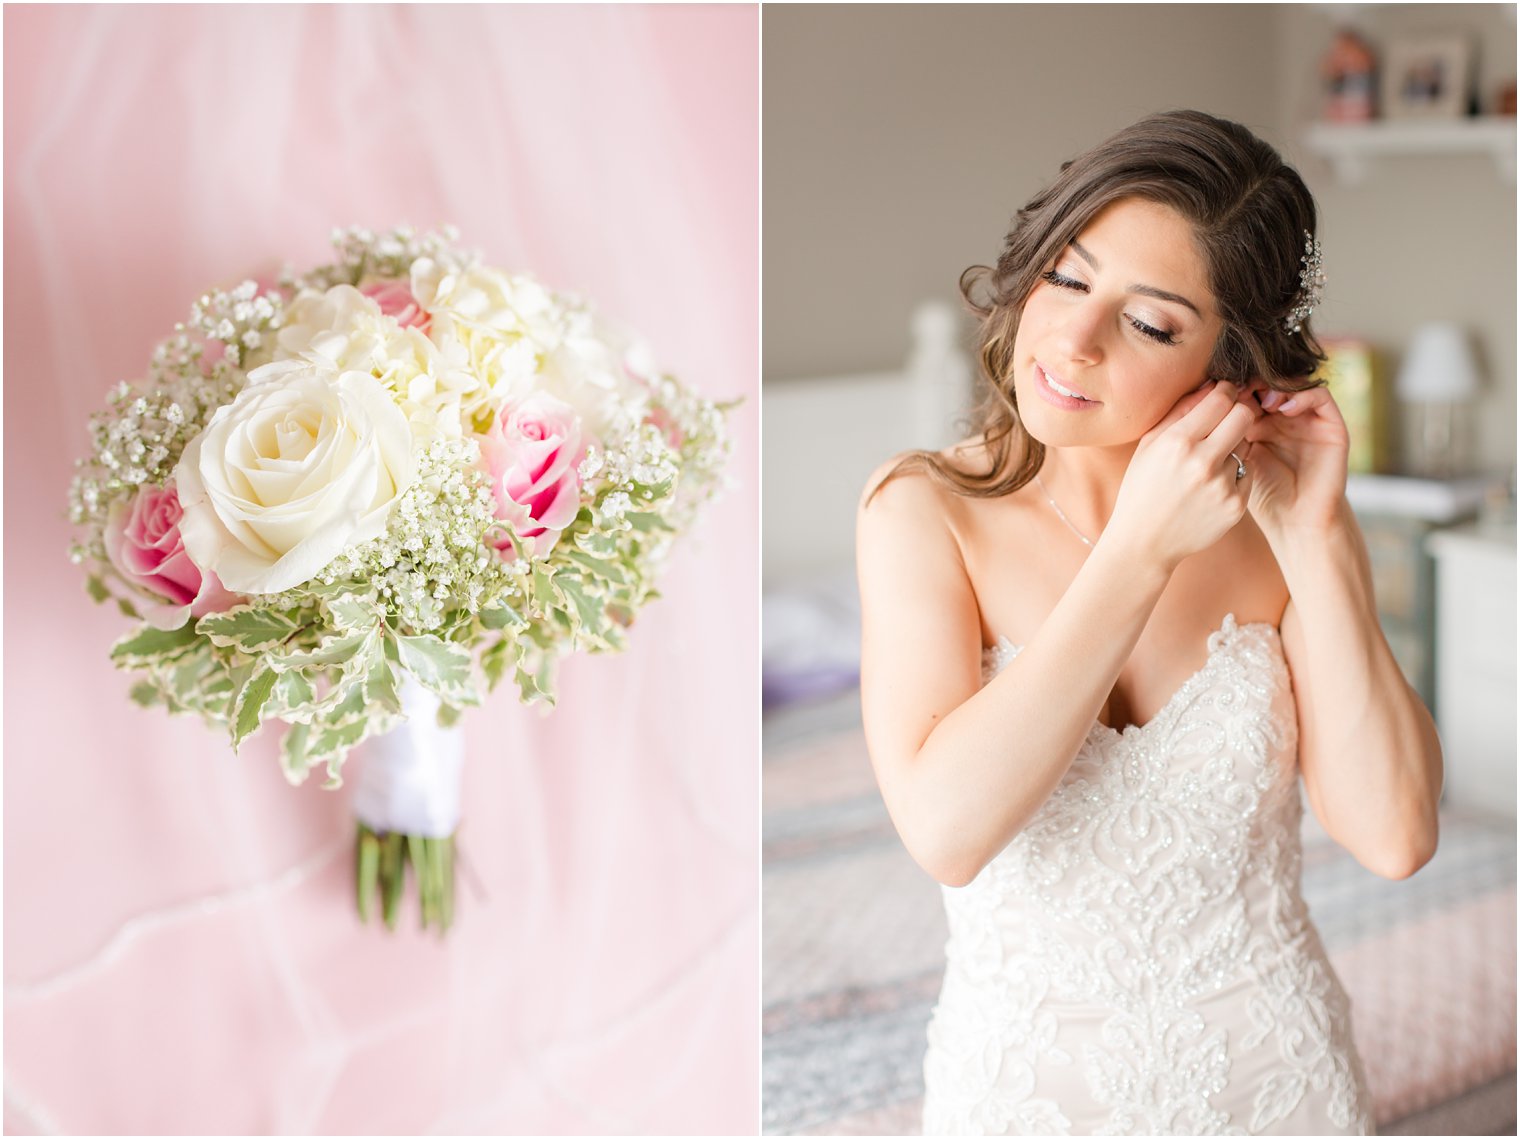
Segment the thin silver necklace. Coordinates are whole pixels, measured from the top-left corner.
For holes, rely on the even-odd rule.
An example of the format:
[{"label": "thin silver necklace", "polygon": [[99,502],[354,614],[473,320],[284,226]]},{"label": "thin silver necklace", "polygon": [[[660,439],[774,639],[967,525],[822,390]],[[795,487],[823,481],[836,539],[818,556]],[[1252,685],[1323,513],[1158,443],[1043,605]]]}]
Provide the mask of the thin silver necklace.
[{"label": "thin silver necklace", "polygon": [[1092,548],[1094,543],[1088,538],[1075,526],[1057,503],[1044,484],[1040,476],[1036,473],[1035,481],[1059,518],[1087,547]]}]

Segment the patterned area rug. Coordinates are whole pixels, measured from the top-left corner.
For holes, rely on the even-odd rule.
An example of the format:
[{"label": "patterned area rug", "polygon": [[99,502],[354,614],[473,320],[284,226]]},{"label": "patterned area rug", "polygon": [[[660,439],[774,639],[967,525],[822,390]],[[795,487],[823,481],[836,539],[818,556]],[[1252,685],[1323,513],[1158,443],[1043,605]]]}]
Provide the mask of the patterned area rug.
[{"label": "patterned area rug", "polygon": [[[763,1130],[768,1134],[919,1134],[925,1030],[940,982],[945,928],[938,887],[902,850],[876,790],[858,721],[856,692],[768,717],[764,726]],[[1443,809],[1440,853],[1414,877],[1398,883],[1373,876],[1328,837],[1305,809],[1303,886],[1312,915],[1353,1004],[1354,1030],[1372,1088],[1380,1132],[1387,1134],[1515,1134],[1516,1002],[1515,822]]]}]

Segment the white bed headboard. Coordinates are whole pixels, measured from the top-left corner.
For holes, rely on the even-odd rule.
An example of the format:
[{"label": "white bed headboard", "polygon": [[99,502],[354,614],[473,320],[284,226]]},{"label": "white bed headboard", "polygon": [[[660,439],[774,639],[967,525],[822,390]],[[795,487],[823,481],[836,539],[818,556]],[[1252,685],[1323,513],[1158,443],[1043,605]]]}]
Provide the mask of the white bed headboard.
[{"label": "white bed headboard", "polygon": [[763,500],[762,568],[766,589],[818,573],[835,573],[853,564],[855,514],[860,494],[871,471],[895,453],[914,448],[940,449],[960,437],[958,422],[966,417],[971,401],[971,367],[960,343],[965,327],[957,309],[943,300],[919,304],[912,317],[912,346],[902,371],[768,382],[763,386],[762,417]]}]

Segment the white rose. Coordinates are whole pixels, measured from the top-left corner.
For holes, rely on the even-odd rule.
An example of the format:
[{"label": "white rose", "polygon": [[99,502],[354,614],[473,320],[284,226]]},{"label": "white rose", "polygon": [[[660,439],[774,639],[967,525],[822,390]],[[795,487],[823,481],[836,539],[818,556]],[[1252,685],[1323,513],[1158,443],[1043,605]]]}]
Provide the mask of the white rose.
[{"label": "white rose", "polygon": [[340,552],[383,533],[392,506],[414,479],[413,438],[407,419],[381,384],[366,372],[339,372],[321,361],[299,360],[270,363],[249,374],[249,383],[233,402],[218,409],[202,432],[186,446],[175,473],[183,512],[180,527],[185,549],[199,569],[214,572],[228,589],[250,594],[275,593],[309,581]]},{"label": "white rose", "polygon": [[474,397],[481,384],[469,368],[463,350],[456,350],[452,358],[438,348],[420,328],[403,326],[392,316],[384,314],[378,303],[351,285],[337,285],[324,292],[304,289],[287,307],[284,323],[278,334],[277,359],[329,360],[338,371],[367,371],[391,392],[412,426],[413,435],[425,440],[439,435],[456,438],[462,433],[462,401]]}]

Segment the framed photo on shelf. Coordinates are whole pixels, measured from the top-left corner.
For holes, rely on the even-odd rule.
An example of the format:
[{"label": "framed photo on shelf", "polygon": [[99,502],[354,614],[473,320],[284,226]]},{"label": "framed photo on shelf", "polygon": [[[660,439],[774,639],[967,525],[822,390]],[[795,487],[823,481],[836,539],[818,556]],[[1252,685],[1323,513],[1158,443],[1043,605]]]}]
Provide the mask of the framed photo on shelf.
[{"label": "framed photo on shelf", "polygon": [[1397,39],[1388,44],[1382,69],[1381,102],[1384,117],[1391,119],[1453,119],[1462,117],[1468,109],[1473,73],[1473,50],[1471,42],[1466,36],[1454,33]]}]

